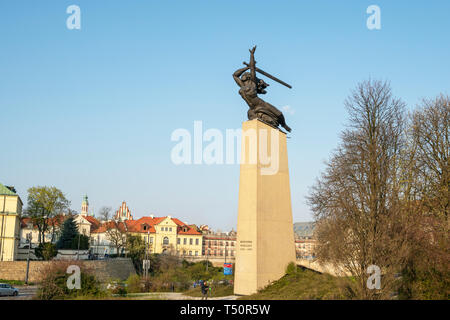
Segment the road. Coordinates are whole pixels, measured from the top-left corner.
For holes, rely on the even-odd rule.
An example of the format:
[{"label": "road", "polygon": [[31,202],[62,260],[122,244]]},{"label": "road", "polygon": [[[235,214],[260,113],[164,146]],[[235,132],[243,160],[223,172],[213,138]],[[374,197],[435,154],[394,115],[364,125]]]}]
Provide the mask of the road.
[{"label": "road", "polygon": [[13,286],[19,290],[19,295],[17,296],[0,296],[0,300],[31,300],[35,294],[37,290],[37,286]]}]

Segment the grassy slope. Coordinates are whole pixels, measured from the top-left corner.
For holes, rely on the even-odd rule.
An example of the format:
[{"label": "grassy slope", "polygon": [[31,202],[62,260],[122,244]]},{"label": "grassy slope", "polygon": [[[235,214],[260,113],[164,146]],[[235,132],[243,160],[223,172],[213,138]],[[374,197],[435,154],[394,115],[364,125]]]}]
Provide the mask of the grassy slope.
[{"label": "grassy slope", "polygon": [[263,289],[255,294],[238,298],[241,300],[258,300],[262,299],[273,300],[286,300],[309,299],[347,299],[345,285],[350,280],[343,278],[337,278],[330,275],[317,273],[306,269],[298,268],[297,271],[287,275]]}]

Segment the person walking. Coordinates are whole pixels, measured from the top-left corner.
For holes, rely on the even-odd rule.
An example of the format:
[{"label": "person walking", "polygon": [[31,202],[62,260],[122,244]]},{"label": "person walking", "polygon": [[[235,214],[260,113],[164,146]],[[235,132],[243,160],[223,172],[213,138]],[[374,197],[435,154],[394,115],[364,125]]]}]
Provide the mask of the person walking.
[{"label": "person walking", "polygon": [[206,281],[202,281],[201,286],[202,295],[202,300],[207,300],[208,292],[209,287]]}]

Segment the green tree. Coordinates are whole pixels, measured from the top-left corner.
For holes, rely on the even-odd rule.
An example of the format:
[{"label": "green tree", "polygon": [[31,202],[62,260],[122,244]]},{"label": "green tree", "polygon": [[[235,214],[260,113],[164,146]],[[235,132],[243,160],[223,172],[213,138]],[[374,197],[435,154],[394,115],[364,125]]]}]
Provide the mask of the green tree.
[{"label": "green tree", "polygon": [[142,263],[145,257],[145,250],[146,246],[141,236],[135,236],[128,234],[126,238],[126,240],[125,247],[129,257],[131,258],[135,268],[140,275],[142,272]]},{"label": "green tree", "polygon": [[51,243],[42,243],[36,248],[35,249],[35,255],[40,259],[46,260],[46,261],[50,260],[57,255],[58,251],[55,245]]},{"label": "green tree", "polygon": [[73,250],[78,249],[85,250],[89,248],[89,237],[80,234],[76,223],[73,216],[69,216],[64,222],[62,228],[60,237],[56,245],[58,249],[71,249]]},{"label": "green tree", "polygon": [[63,192],[55,187],[37,186],[28,189],[28,198],[27,207],[24,214],[32,219],[33,224],[38,228],[39,234],[38,241],[39,239],[39,244],[45,243],[45,234],[50,231],[52,236],[51,242],[53,241],[56,235],[56,227],[58,222],[56,218],[57,216],[68,209],[70,202],[66,198]]}]

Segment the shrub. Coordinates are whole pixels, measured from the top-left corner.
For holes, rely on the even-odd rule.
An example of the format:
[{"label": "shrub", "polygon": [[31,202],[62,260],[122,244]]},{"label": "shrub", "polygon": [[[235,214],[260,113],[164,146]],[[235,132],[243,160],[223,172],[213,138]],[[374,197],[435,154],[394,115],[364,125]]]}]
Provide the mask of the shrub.
[{"label": "shrub", "polygon": [[127,284],[127,291],[130,293],[139,293],[143,291],[143,288],[141,279],[138,274],[137,276],[136,274],[134,275],[130,275],[126,282]]},{"label": "shrub", "polygon": [[42,243],[36,248],[35,249],[35,254],[37,258],[45,260],[52,260],[52,258],[56,256],[58,252],[55,245],[51,243]]},{"label": "shrub", "polygon": [[[92,272],[77,261],[57,261],[50,263],[42,272],[43,276],[39,285],[36,297],[38,299],[44,300],[67,299],[72,299],[80,296],[87,297],[103,297],[107,294],[100,288],[100,283],[92,273]],[[67,279],[72,275],[67,273],[67,270],[70,265],[77,265],[80,269],[80,280],[81,289],[69,289],[67,285]]]},{"label": "shrub", "polygon": [[293,275],[296,274],[297,270],[297,267],[295,263],[293,262],[291,262],[287,265],[285,273],[289,275]]}]

